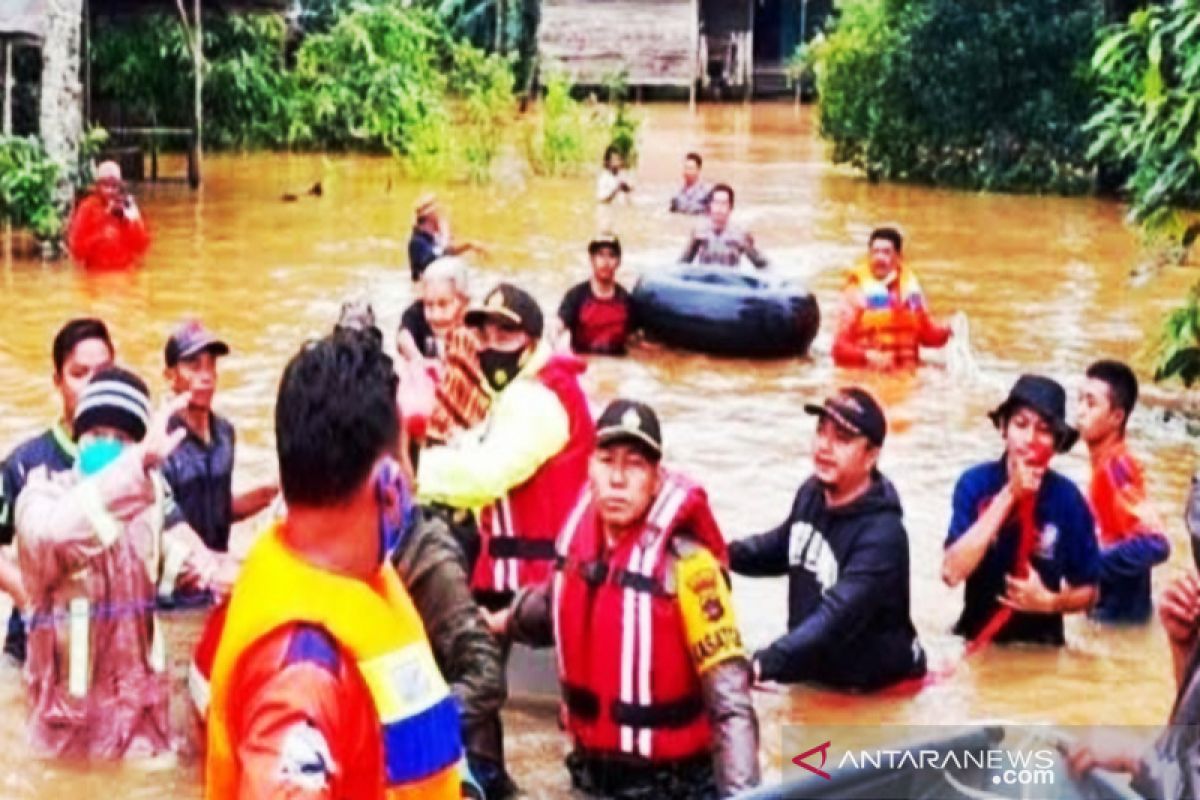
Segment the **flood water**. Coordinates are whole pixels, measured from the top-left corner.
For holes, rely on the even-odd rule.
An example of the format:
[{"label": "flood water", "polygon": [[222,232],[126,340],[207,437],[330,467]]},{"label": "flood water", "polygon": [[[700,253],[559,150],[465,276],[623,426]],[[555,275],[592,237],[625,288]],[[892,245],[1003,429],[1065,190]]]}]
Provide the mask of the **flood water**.
[{"label": "flood water", "polygon": [[[704,153],[706,178],[730,182],[738,190],[736,214],[782,274],[809,282],[826,316],[811,359],[754,363],[644,350],[629,359],[593,359],[585,381],[594,405],[623,394],[653,402],[664,421],[668,459],[705,483],[727,537],[738,538],[781,522],[808,467],[813,422],[801,409],[843,381],[864,382],[886,399],[892,426],[881,464],[904,500],[911,545],[914,618],[935,669],[961,658],[961,642],[948,633],[962,602],[938,577],[953,481],[966,466],[1000,455],[1000,439],[985,416],[1023,370],[1045,371],[1073,385],[1090,360],[1103,355],[1133,360],[1147,379],[1144,342],[1194,276],[1178,270],[1136,287],[1128,279],[1138,248],[1118,205],[1095,200],[981,195],[870,183],[827,162],[812,111],[782,104],[722,107],[647,106],[634,203],[611,214],[626,251],[623,279],[675,257],[689,223],[664,211],[687,149]],[[479,292],[503,277],[530,287],[550,313],[566,288],[587,276],[585,244],[599,223],[592,199],[593,176],[558,180],[532,179],[510,164],[494,187],[430,187],[407,181],[388,159],[256,155],[207,157],[202,191],[164,184],[138,191],[156,237],[144,270],[130,275],[93,276],[69,266],[7,256],[0,264],[0,449],[39,431],[58,409],[51,388],[50,339],[64,319],[86,313],[106,318],[116,338],[119,358],[161,387],[162,347],[174,322],[197,314],[230,343],[234,353],[223,361],[217,407],[239,426],[238,485],[273,474],[272,406],[281,367],[305,338],[325,333],[347,295],[368,294],[389,334],[412,295],[405,252],[413,200],[422,190],[436,188],[450,210],[454,234],[488,243],[490,256],[475,261]],[[983,719],[1030,722],[1156,724],[1166,718],[1173,696],[1167,641],[1158,626],[1113,632],[1076,618],[1068,625],[1069,648],[1059,651],[992,648],[960,665],[952,677],[912,698],[852,698],[808,689],[757,693],[765,766],[776,776],[785,722],[951,724]],[[905,377],[836,371],[828,359],[830,329],[843,269],[864,253],[868,230],[886,220],[904,226],[908,263],[918,270],[935,313],[967,312],[982,380],[964,381],[936,363]],[[7,664],[0,671],[0,795],[7,798],[79,797],[99,788],[122,798],[200,797],[195,758],[154,773],[124,767],[84,772],[31,762],[25,749],[19,672]],[[1168,523],[1175,554],[1155,575],[1157,588],[1191,562],[1180,510],[1194,463],[1193,443],[1152,408],[1141,407],[1130,424],[1131,446],[1144,458],[1155,503]],[[533,797],[564,794],[562,743],[551,714],[518,710],[509,715],[511,770]],[[785,578],[733,583],[742,626],[750,646],[762,646],[784,630]],[[186,663],[195,621],[171,622],[176,669]],[[1085,485],[1087,455],[1081,446],[1056,465]],[[301,193],[319,179],[325,194],[282,203],[283,192]]]}]

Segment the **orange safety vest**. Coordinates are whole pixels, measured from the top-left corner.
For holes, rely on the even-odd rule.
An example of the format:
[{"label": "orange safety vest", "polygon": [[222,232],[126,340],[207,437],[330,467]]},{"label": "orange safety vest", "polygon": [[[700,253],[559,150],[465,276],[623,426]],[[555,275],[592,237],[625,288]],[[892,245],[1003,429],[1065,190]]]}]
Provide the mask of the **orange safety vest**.
[{"label": "orange safety vest", "polygon": [[915,274],[902,266],[900,270],[898,292],[893,293],[889,286],[875,277],[868,261],[849,272],[847,288],[855,288],[862,294],[862,311],[855,329],[855,342],[860,348],[878,350],[891,353],[898,366],[915,364],[919,359],[919,341],[926,307],[924,296]]},{"label": "orange safety vest", "polygon": [[242,773],[229,725],[230,712],[242,699],[231,695],[230,689],[239,658],[259,640],[286,624],[305,623],[321,627],[352,655],[372,698],[379,723],[385,777],[378,797],[388,800],[448,799],[462,797],[463,753],[457,707],[436,665],[421,620],[391,565],[384,565],[369,583],[318,569],[295,556],[283,545],[278,524],[264,533],[249,554],[230,600],[212,668],[207,740],[206,799],[229,800],[236,799]]}]

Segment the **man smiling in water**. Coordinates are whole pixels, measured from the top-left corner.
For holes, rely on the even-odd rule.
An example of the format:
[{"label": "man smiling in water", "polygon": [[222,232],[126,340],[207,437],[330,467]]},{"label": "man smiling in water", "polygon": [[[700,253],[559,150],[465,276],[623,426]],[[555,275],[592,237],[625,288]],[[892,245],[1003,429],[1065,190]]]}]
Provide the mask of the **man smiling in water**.
[{"label": "man smiling in water", "polygon": [[877,468],[887,426],[883,410],[872,395],[860,387],[848,387],[827,398],[822,405],[805,405],[805,411],[819,418],[813,450],[813,475],[799,488],[787,519],[773,530],[731,543],[730,566],[735,573],[752,577],[789,576],[789,632],[753,656],[756,674],[759,679],[786,682],[815,681],[843,688],[871,691],[904,679],[922,677],[926,671],[926,659],[910,617],[909,552],[900,499],[893,485]]}]

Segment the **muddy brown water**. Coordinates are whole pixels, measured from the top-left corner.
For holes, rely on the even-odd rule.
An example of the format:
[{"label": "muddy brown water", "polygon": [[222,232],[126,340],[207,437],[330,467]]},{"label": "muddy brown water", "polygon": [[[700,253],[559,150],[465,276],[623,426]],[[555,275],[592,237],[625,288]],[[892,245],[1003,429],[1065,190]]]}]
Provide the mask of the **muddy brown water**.
[{"label": "muddy brown water", "polygon": [[[412,296],[405,251],[413,200],[423,189],[436,188],[450,210],[455,235],[486,242],[491,253],[475,261],[478,290],[503,277],[529,285],[550,312],[568,287],[586,276],[585,242],[598,225],[614,226],[625,244],[624,279],[675,257],[689,223],[665,213],[684,151],[702,151],[707,179],[728,181],[738,189],[736,213],[783,275],[809,282],[827,320],[810,359],[755,363],[645,350],[629,359],[593,359],[585,381],[594,404],[622,393],[654,402],[663,418],[669,459],[705,483],[726,534],[734,539],[781,522],[808,467],[812,423],[800,409],[841,381],[862,381],[886,399],[893,426],[881,465],[902,493],[911,541],[914,618],[935,667],[960,660],[962,643],[948,633],[961,602],[937,577],[953,482],[960,470],[1000,452],[999,438],[984,416],[1019,372],[1038,369],[1074,383],[1088,362],[1101,354],[1135,360],[1146,377],[1145,340],[1193,277],[1179,270],[1138,286],[1128,279],[1138,249],[1117,205],[1096,200],[983,195],[870,183],[827,162],[811,109],[761,105],[718,107],[646,107],[642,156],[633,203],[601,218],[591,200],[594,175],[558,180],[534,179],[507,162],[493,187],[429,187],[407,180],[389,159],[281,155],[209,156],[201,192],[163,184],[138,191],[155,236],[145,268],[133,274],[89,275],[65,263],[47,265],[6,252],[0,260],[0,445],[5,451],[44,426],[57,410],[50,382],[49,341],[62,320],[83,313],[103,316],[113,328],[120,358],[161,390],[161,354],[167,330],[184,315],[199,315],[231,344],[234,353],[223,361],[217,406],[239,426],[238,485],[273,475],[272,406],[279,373],[300,342],[331,327],[343,297],[368,294],[389,333]],[[1166,640],[1157,626],[1113,632],[1075,618],[1068,627],[1070,646],[1060,652],[996,647],[959,666],[952,678],[911,698],[849,697],[808,689],[756,694],[767,773],[778,775],[783,723],[950,724],[989,718],[1027,722],[1155,724],[1165,718],[1173,696]],[[861,256],[867,231],[879,221],[899,221],[908,235],[906,251],[938,313],[967,312],[983,380],[966,381],[935,363],[908,377],[837,372],[828,361],[829,334],[842,269]],[[122,767],[73,768],[31,761],[25,744],[20,673],[7,664],[0,667],[0,798],[201,796],[195,757],[152,771]],[[1176,549],[1169,564],[1155,575],[1158,588],[1191,561],[1180,513],[1194,459],[1192,441],[1150,409],[1140,408],[1129,430]],[[533,797],[563,795],[562,742],[550,711],[522,707],[507,714],[512,772]],[[784,630],[785,580],[734,580],[735,601],[748,644],[759,647]],[[175,673],[181,678],[198,625],[193,617],[169,621]],[[1086,454],[1081,447],[1058,463],[1071,477],[1086,482]],[[283,192],[301,193],[319,179],[325,194],[282,203]],[[238,530],[243,542],[252,535],[252,523]]]}]

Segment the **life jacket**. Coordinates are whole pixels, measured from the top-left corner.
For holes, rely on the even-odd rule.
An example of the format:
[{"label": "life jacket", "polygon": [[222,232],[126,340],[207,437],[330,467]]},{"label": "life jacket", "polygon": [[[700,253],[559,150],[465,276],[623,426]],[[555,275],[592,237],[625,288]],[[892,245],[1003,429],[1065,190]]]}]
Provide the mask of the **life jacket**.
[{"label": "life jacket", "polygon": [[910,365],[918,362],[920,334],[926,307],[924,296],[915,274],[902,266],[900,270],[898,292],[894,296],[889,286],[874,276],[870,263],[865,261],[848,276],[848,286],[857,288],[862,296],[863,307],[856,330],[856,343],[859,347],[892,353],[897,365]]},{"label": "life jacket", "polygon": [[703,701],[701,684],[689,650],[676,592],[668,590],[668,572],[676,560],[667,554],[672,538],[683,529],[691,539],[708,548],[723,565],[728,561],[724,539],[708,512],[704,490],[681,477],[669,474],[639,534],[626,536],[607,554],[590,491],[584,490],[558,541],[559,559],[554,581],[554,625],[566,728],[580,749],[603,755],[625,755],[661,764],[698,756],[711,751],[712,733]]},{"label": "life jacket", "polygon": [[224,800],[236,799],[241,771],[229,724],[232,709],[244,700],[229,693],[240,657],[263,637],[285,625],[304,622],[324,629],[354,660],[372,698],[377,716],[385,772],[379,797],[388,800],[462,797],[462,778],[458,769],[463,756],[457,707],[436,665],[421,620],[391,565],[383,565],[369,583],[344,577],[313,567],[290,553],[281,541],[278,524],[262,535],[248,556],[231,598],[213,661],[207,736],[206,799]]},{"label": "life jacket", "polygon": [[577,377],[585,368],[584,362],[571,355],[554,355],[537,373],[536,378],[558,398],[568,416],[569,438],[564,448],[540,466],[530,478],[484,509],[480,516],[482,547],[473,572],[472,589],[494,592],[513,592],[525,586],[542,582],[551,574],[556,556],[554,542],[587,478],[588,460],[595,445],[595,428],[587,402]]}]

